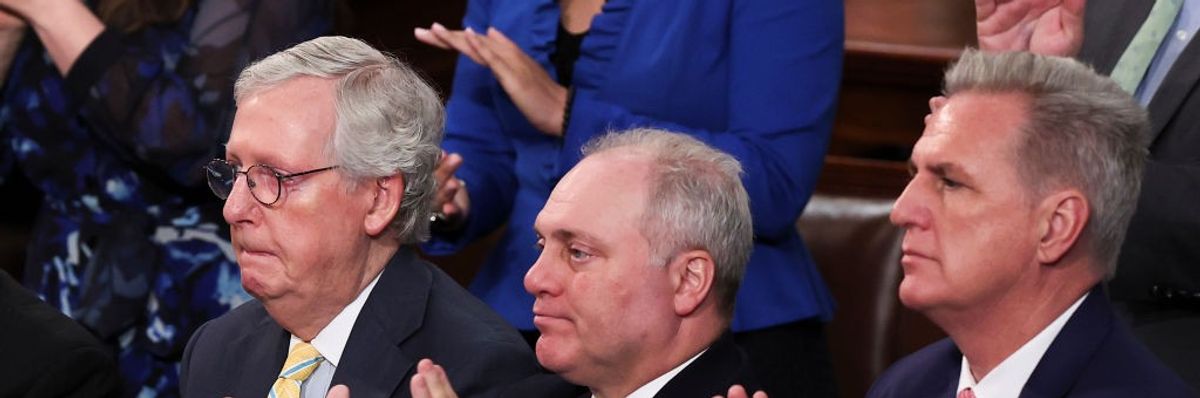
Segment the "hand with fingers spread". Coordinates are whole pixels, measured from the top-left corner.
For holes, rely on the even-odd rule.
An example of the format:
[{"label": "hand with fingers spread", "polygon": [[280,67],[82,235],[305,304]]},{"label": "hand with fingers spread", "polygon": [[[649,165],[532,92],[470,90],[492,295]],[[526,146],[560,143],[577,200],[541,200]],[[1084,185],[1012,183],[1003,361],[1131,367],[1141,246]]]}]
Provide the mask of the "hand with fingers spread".
[{"label": "hand with fingers spread", "polygon": [[484,61],[472,47],[467,42],[466,36],[474,33],[469,27],[464,30],[450,30],[438,23],[433,23],[430,28],[414,28],[414,36],[423,43],[447,50],[454,50],[459,52],[476,62],[483,65]]},{"label": "hand with fingers spread", "polygon": [[417,374],[412,377],[410,383],[410,392],[414,398],[458,398],[442,367],[435,364],[431,359],[425,358],[418,363]]},{"label": "hand with fingers spread", "polygon": [[430,29],[417,28],[413,33],[419,41],[441,48],[456,50],[479,64],[489,68],[516,106],[534,127],[543,133],[556,137],[561,137],[568,95],[568,89],[554,81],[541,65],[528,56],[520,47],[500,31],[489,27],[485,35],[474,32],[469,28],[461,31],[447,30],[439,24],[433,24]]},{"label": "hand with fingers spread", "polygon": [[1045,55],[1074,56],[1079,52],[1083,42],[1085,0],[976,0],[976,23],[979,48],[988,51],[1028,51]]},{"label": "hand with fingers spread", "polygon": [[463,162],[463,158],[458,154],[444,151],[434,172],[437,185],[437,192],[435,198],[435,209],[440,212],[447,224],[445,228],[453,229],[461,225],[465,220],[469,213],[470,200],[464,182],[455,176],[455,172]]},{"label": "hand with fingers spread", "polygon": [[718,395],[712,398],[768,398],[768,396],[765,392],[760,390],[756,392],[751,397],[743,386],[739,385],[734,385],[729,388],[726,396],[723,397]]}]

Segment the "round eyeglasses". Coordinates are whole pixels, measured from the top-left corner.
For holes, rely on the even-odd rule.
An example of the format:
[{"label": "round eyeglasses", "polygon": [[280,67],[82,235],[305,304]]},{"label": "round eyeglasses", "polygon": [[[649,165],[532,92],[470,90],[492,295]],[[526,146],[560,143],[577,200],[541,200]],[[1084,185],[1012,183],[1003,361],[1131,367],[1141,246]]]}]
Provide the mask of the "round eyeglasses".
[{"label": "round eyeglasses", "polygon": [[260,203],[269,206],[277,202],[280,198],[284,180],[334,169],[337,165],[289,174],[285,174],[271,166],[263,164],[252,165],[244,171],[239,171],[235,165],[221,159],[213,159],[205,167],[207,181],[210,188],[216,196],[223,200],[227,199],[233,190],[238,174],[245,175],[251,195]]}]

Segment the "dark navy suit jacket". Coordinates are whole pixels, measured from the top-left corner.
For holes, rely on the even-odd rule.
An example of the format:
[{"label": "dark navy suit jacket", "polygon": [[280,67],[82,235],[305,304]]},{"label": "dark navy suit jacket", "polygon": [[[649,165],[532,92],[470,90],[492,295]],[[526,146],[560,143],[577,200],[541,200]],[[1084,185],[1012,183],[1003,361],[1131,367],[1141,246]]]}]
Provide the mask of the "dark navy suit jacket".
[{"label": "dark navy suit jacket", "polygon": [[[438,268],[418,258],[411,249],[404,248],[393,256],[359,313],[330,385],[346,384],[354,397],[410,397],[409,381],[420,358],[431,358],[445,369],[456,391],[463,397],[492,396],[501,388],[537,372],[535,360],[528,346],[515,330]],[[184,397],[218,397],[257,398],[266,397],[286,358],[290,335],[273,320],[259,301],[252,301],[204,325],[194,334],[185,351],[181,372],[181,389]]]},{"label": "dark navy suit jacket", "polygon": [[[1175,373],[1162,364],[1136,340],[1126,326],[1116,317],[1103,290],[1096,287],[1071,317],[1047,350],[1019,395],[1024,398],[1061,397],[1196,397]],[[868,397],[955,397],[960,373],[962,354],[948,337],[900,360],[886,371],[871,388]]]},{"label": "dark navy suit jacket", "polygon": [[[725,395],[729,387],[739,383],[752,393],[760,388],[754,371],[746,355],[734,341],[730,333],[725,333],[719,338],[700,356],[677,374],[655,394],[655,398],[680,398],[711,397],[715,395]],[[501,395],[506,398],[587,398],[593,396],[587,388],[573,385],[556,375],[547,373],[534,376],[513,385]]]}]

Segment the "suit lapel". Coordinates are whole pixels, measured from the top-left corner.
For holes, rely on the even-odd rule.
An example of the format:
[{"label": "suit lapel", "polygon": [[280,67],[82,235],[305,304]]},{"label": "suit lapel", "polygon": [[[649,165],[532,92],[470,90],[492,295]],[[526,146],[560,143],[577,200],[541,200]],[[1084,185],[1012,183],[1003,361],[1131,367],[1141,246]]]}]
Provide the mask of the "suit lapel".
[{"label": "suit lapel", "polygon": [[1106,75],[1110,73],[1147,17],[1153,5],[1154,1],[1094,0],[1089,2],[1085,18],[1085,40],[1079,58],[1092,65],[1097,71]]},{"label": "suit lapel", "polygon": [[268,316],[263,309],[263,317],[254,328],[230,344],[227,352],[241,358],[230,374],[231,380],[236,380],[231,396],[236,397],[265,397],[278,375],[286,358],[290,335]]},{"label": "suit lapel", "polygon": [[951,398],[956,396],[963,355],[951,339],[946,338],[934,344],[938,346],[934,350],[934,363],[929,364],[929,368],[924,372],[923,381],[914,384],[921,386],[924,390],[913,396],[932,397],[942,397]]},{"label": "suit lapel", "polygon": [[1038,397],[1058,397],[1065,396],[1078,379],[1080,374],[1088,364],[1103,340],[1112,330],[1113,314],[1102,289],[1097,285],[1063,327],[1037,365],[1022,391],[1020,396],[1025,398]]},{"label": "suit lapel", "polygon": [[1197,81],[1200,80],[1200,40],[1192,39],[1175,61],[1165,78],[1149,103],[1148,110],[1151,115],[1151,127],[1149,139],[1150,149],[1158,141],[1166,127],[1182,109],[1182,104],[1196,86]]},{"label": "suit lapel", "polygon": [[393,396],[414,369],[419,359],[406,354],[400,344],[421,328],[432,282],[432,274],[424,265],[418,262],[415,255],[410,249],[402,248],[392,258],[363,307],[356,321],[332,381],[331,385],[344,384],[349,386],[356,396],[377,397]]}]

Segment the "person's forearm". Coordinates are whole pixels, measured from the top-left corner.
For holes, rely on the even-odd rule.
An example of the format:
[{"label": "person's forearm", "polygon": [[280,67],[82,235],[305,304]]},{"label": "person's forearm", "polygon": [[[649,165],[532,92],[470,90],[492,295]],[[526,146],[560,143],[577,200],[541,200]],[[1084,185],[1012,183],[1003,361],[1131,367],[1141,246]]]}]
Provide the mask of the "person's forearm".
[{"label": "person's forearm", "polygon": [[0,30],[0,87],[1,89],[7,80],[7,74],[17,50],[24,35],[25,29],[12,29],[10,30]]},{"label": "person's forearm", "polygon": [[105,29],[103,24],[80,0],[53,0],[38,2],[36,7],[31,7],[27,10],[19,10],[28,20],[60,72],[66,75],[87,46]]}]

